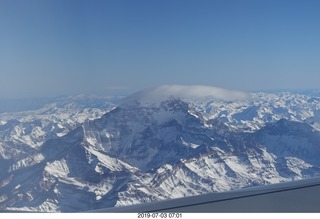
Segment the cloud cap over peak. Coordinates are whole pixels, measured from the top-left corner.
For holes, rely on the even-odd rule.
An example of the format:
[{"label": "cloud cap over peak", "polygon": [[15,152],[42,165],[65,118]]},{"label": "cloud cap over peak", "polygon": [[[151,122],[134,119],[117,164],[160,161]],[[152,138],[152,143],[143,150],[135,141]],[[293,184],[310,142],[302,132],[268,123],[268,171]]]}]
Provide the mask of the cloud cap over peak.
[{"label": "cloud cap over peak", "polygon": [[249,97],[248,93],[241,91],[230,90],[217,87],[201,85],[163,85],[157,87],[146,89],[136,93],[127,98],[127,103],[132,102],[140,102],[153,104],[162,102],[170,98],[180,98],[188,100],[191,99],[199,99],[207,97],[227,101],[232,101],[241,99],[245,99]]}]

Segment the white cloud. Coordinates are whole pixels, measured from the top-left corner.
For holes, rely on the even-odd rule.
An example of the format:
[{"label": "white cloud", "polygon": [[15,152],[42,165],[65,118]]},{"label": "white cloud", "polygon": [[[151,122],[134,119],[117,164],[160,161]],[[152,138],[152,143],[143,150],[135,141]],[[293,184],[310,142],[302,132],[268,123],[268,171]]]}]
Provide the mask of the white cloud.
[{"label": "white cloud", "polygon": [[248,93],[241,91],[237,91],[220,88],[216,87],[200,85],[188,85],[190,86],[182,85],[164,85],[153,88],[144,90],[134,94],[128,98],[126,102],[128,103],[132,101],[137,101],[145,103],[158,103],[163,101],[171,97],[177,98],[190,99],[197,99],[201,98],[210,97],[216,99],[228,101],[232,101],[240,99],[244,99],[249,97]]}]

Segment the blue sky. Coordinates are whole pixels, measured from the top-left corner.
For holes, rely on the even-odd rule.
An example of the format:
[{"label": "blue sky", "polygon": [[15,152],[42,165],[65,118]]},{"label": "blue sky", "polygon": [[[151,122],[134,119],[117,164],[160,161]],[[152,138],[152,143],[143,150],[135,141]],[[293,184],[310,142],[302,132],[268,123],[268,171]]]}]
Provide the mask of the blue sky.
[{"label": "blue sky", "polygon": [[49,96],[68,94],[121,94],[133,92],[148,87],[166,84],[198,84],[245,90],[272,89],[297,89],[320,88],[320,1],[314,0],[169,0],[86,0],[0,0],[0,97],[26,97]]}]

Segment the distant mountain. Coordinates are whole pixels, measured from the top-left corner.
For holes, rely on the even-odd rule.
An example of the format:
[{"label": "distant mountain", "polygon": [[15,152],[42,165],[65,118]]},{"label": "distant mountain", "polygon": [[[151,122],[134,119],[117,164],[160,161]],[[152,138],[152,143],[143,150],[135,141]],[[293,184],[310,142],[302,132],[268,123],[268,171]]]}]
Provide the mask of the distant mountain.
[{"label": "distant mountain", "polygon": [[74,129],[81,125],[84,121],[91,120],[101,117],[102,115],[116,106],[113,102],[120,101],[116,98],[104,97],[95,97],[77,96],[75,97],[56,98],[54,101],[50,99],[46,100],[48,103],[35,110],[16,112],[5,112],[0,114],[0,167],[1,165],[0,181],[3,180],[2,176],[5,176],[9,172],[21,168],[32,166],[41,160],[43,156],[39,152],[40,147],[45,141],[63,136]]},{"label": "distant mountain", "polygon": [[281,119],[286,119],[292,121],[305,122],[313,126],[315,129],[320,130],[320,98],[299,94],[287,92],[281,92],[277,93],[250,93],[250,98],[232,101],[227,101],[205,97],[188,103],[195,108],[208,119],[217,118],[229,125],[228,126],[250,132],[255,131],[263,127],[268,123],[277,121]]},{"label": "distant mountain", "polygon": [[87,120],[92,120],[100,117],[105,113],[115,107],[116,99],[107,97],[94,97],[79,96],[73,97],[60,98],[57,100],[44,105],[37,109],[28,111],[16,112],[6,112],[0,114],[0,132],[1,142],[11,142],[14,144],[19,144],[29,146],[33,148],[39,147],[45,141],[49,139],[62,136],[74,129]]},{"label": "distant mountain", "polygon": [[[64,128],[66,135],[47,129],[43,142],[36,144],[16,144],[25,136],[12,131],[21,126],[22,118],[26,118],[29,113],[25,112],[24,116],[13,120],[14,115],[0,127],[1,136],[14,140],[0,142],[0,163],[4,168],[0,175],[0,209],[12,210],[66,212],[81,211],[196,195],[225,191],[254,186],[288,181],[320,175],[320,131],[313,125],[319,122],[317,115],[320,103],[311,96],[286,93],[271,94],[261,93],[253,93],[240,100],[225,99],[226,95],[220,96],[208,96],[194,98],[180,97],[174,94],[149,101],[153,90],[147,90],[148,94],[140,93],[114,108],[113,104],[105,106],[105,112],[102,116],[103,107],[92,109],[86,107],[95,103],[86,104],[85,108],[80,110],[78,105],[63,104],[57,109],[51,107],[43,117],[37,118],[39,123],[48,118],[59,117],[59,124],[76,114],[78,119],[70,129]],[[77,113],[72,114],[73,109],[78,109]],[[35,128],[35,120],[30,121]],[[42,115],[39,111],[33,115]],[[15,146],[10,147],[8,142]]]}]

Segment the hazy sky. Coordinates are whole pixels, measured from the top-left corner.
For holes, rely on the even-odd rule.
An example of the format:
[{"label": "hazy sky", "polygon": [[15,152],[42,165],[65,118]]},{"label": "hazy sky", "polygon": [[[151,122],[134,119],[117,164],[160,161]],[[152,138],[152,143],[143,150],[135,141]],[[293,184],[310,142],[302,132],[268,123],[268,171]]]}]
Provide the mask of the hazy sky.
[{"label": "hazy sky", "polygon": [[158,0],[85,0],[0,0],[0,97],[51,96],[64,94],[93,93],[106,94],[127,93],[148,87],[164,84],[201,84],[242,90],[289,88],[320,88],[320,1],[316,0]]}]

